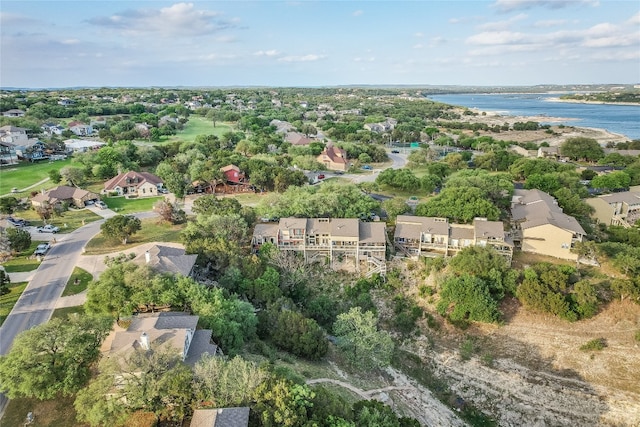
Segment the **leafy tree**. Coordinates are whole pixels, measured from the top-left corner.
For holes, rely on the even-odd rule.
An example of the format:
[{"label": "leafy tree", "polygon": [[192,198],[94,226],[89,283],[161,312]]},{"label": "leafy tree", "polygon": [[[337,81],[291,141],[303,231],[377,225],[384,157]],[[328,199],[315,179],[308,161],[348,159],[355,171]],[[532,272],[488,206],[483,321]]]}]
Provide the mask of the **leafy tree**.
[{"label": "leafy tree", "polygon": [[595,188],[607,190],[618,190],[625,189],[629,188],[631,182],[631,178],[628,174],[623,171],[615,171],[610,173],[602,175],[597,176],[592,179],[590,184],[592,188]]},{"label": "leafy tree", "polygon": [[0,390],[10,398],[29,397],[40,399],[50,399],[59,394],[68,395],[75,393],[91,376],[90,368],[100,353],[100,345],[110,330],[112,323],[111,318],[84,316],[66,320],[54,319],[26,331],[17,336],[9,352],[0,358]]},{"label": "leafy tree", "polygon": [[196,199],[193,204],[193,210],[196,214],[211,215],[220,215],[220,216],[236,214],[242,210],[242,205],[234,198],[219,198],[214,195],[205,195]]},{"label": "leafy tree", "polygon": [[10,248],[14,251],[19,252],[26,250],[31,244],[31,237],[30,233],[26,230],[17,228],[6,228],[6,234],[9,241]]},{"label": "leafy tree", "polygon": [[83,169],[77,167],[67,166],[68,167],[63,167],[60,171],[61,176],[66,180],[69,185],[78,187],[82,185],[85,181],[85,174]]},{"label": "leafy tree", "polygon": [[498,220],[500,211],[491,201],[487,200],[487,195],[482,189],[471,187],[472,188],[457,187],[444,190],[436,197],[425,203],[419,204],[416,208],[415,215],[426,216],[445,217],[455,221],[466,222],[470,222],[476,217],[484,217],[490,220]]},{"label": "leafy tree", "polygon": [[458,275],[468,274],[480,278],[488,285],[491,295],[498,301],[502,299],[507,292],[515,294],[516,286],[518,275],[517,271],[511,269],[509,262],[492,247],[471,246],[464,249],[451,259],[449,263],[452,272]]},{"label": "leafy tree", "polygon": [[315,396],[314,392],[306,385],[295,384],[288,380],[274,377],[259,385],[255,391],[254,396],[255,404],[250,414],[253,421],[252,425],[260,425],[266,427],[301,427],[306,426],[309,420],[310,410],[313,404],[312,400]]},{"label": "leafy tree", "polygon": [[560,149],[561,154],[573,160],[583,160],[591,162],[595,162],[604,157],[604,151],[600,145],[595,139],[583,137],[568,138],[561,146]]},{"label": "leafy tree", "polygon": [[48,172],[48,174],[50,179],[53,183],[57,184],[61,182],[62,178],[62,176],[59,170],[55,169],[53,169]]},{"label": "leafy tree", "polygon": [[140,219],[130,215],[117,215],[106,220],[101,226],[101,231],[105,237],[115,239],[121,240],[123,244],[127,244],[128,239],[134,234],[142,228]]},{"label": "leafy tree", "polygon": [[298,356],[313,360],[317,360],[325,356],[328,350],[328,343],[322,330],[318,325],[315,320],[306,318],[301,314],[292,310],[282,309],[276,314],[271,334],[271,336],[275,345]]},{"label": "leafy tree", "polygon": [[177,206],[177,204],[174,204],[166,200],[160,200],[154,204],[154,211],[158,213],[163,220],[172,224],[178,224],[182,223],[186,221],[186,215],[184,211]]},{"label": "leafy tree", "polygon": [[377,400],[363,400],[354,403],[353,407],[355,424],[360,427],[376,427],[380,426],[391,427],[419,427],[420,423],[415,419],[407,417],[398,417],[395,413],[392,408]]},{"label": "leafy tree", "polygon": [[238,356],[228,360],[212,355],[201,358],[194,367],[194,393],[201,406],[218,408],[247,406],[251,403],[255,389],[268,378],[268,374],[254,363],[243,359]]},{"label": "leafy tree", "polygon": [[106,359],[100,366],[100,374],[88,387],[78,392],[74,405],[79,419],[93,426],[105,425],[113,423],[123,425],[131,414],[137,411],[153,412],[159,420],[182,421],[186,414],[193,399],[192,379],[193,375],[190,368],[183,363],[175,349],[159,350],[153,348],[149,351],[141,350],[133,351],[121,361]]},{"label": "leafy tree", "polygon": [[6,197],[4,197],[0,198],[0,213],[7,214],[12,214],[15,210],[19,204],[18,199],[14,197],[10,196]]},{"label": "leafy tree", "polygon": [[491,294],[489,285],[482,279],[465,273],[460,276],[450,276],[443,282],[440,294],[440,300],[437,305],[437,309],[440,314],[447,317],[454,322],[476,321],[489,323],[498,321],[501,315],[498,309],[498,303]]},{"label": "leafy tree", "polygon": [[391,337],[385,332],[377,329],[375,316],[370,310],[363,313],[359,307],[354,307],[347,312],[339,315],[333,327],[334,334],[336,335],[338,342],[337,346],[343,353],[349,362],[353,365],[365,369],[381,368],[387,366],[390,362],[394,346]]}]

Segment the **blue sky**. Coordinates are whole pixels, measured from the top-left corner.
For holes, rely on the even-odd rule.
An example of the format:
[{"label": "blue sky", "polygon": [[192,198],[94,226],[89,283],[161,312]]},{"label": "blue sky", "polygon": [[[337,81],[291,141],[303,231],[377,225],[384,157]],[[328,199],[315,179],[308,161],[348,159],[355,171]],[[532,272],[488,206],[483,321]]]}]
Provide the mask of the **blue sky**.
[{"label": "blue sky", "polygon": [[185,1],[58,1],[2,0],[0,15],[0,87],[141,86],[324,86],[358,84],[384,85],[500,85],[640,83],[640,2],[596,0],[390,1]]}]

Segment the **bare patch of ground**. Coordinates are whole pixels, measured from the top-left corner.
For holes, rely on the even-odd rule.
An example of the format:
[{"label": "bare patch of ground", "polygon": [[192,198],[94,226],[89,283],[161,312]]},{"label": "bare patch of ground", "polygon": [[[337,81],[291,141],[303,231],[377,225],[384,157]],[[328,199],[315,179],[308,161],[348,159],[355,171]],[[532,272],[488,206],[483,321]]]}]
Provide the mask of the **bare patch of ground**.
[{"label": "bare patch of ground", "polygon": [[[439,328],[430,329],[423,325],[423,336],[404,345],[403,349],[419,357],[424,365],[446,384],[452,394],[495,418],[500,426],[640,426],[640,343],[633,337],[640,328],[640,305],[627,301],[612,301],[594,318],[571,323],[549,315],[533,313],[525,309],[513,298],[505,300],[501,308],[505,315],[505,325],[476,324],[463,331],[455,328],[442,320],[433,309],[433,297],[420,298],[416,291],[417,286],[433,282],[422,277],[417,270],[409,271],[405,269],[402,273],[405,279],[407,293],[413,295],[416,300],[442,324]],[[589,341],[602,337],[607,346],[600,351],[583,351],[579,348]],[[470,339],[474,342],[474,352],[468,360],[463,360],[460,350],[463,342]],[[417,410],[411,416],[420,415]],[[404,398],[402,404],[411,400]],[[401,392],[393,392],[394,397]]]},{"label": "bare patch of ground", "polygon": [[[583,137],[595,139],[603,146],[610,142],[625,142],[630,140],[626,136],[610,132],[604,129],[554,125],[551,125],[549,134],[546,130],[528,131],[503,131],[499,133],[480,131],[478,134],[490,136],[497,140],[512,141],[516,143],[524,143],[528,142],[539,143],[546,142],[551,146],[558,146],[568,139],[575,137]],[[494,112],[485,112],[481,113],[477,111],[478,115],[467,115],[461,114],[460,121],[474,123],[482,123],[491,126],[501,126],[506,123],[511,126],[517,122],[523,122],[531,121],[549,123],[569,122],[571,119],[565,118],[558,118],[543,116],[504,116]],[[460,113],[465,110],[459,110]]]}]

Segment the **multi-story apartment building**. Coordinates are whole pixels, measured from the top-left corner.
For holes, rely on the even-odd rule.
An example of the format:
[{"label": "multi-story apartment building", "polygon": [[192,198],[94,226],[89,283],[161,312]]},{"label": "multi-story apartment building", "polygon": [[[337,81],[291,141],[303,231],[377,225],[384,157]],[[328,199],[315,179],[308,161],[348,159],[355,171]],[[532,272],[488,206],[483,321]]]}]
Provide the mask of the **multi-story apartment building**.
[{"label": "multi-story apartment building", "polygon": [[504,230],[503,222],[497,221],[490,221],[484,218],[475,218],[472,224],[450,224],[447,218],[413,216],[409,215],[399,215],[396,220],[396,228],[394,234],[394,245],[403,254],[410,257],[429,256],[453,256],[466,247],[473,246],[492,246],[510,261],[513,254],[513,245],[508,234]]},{"label": "multi-story apartment building", "polygon": [[357,219],[349,218],[296,218],[290,217],[280,219],[278,223],[265,223],[256,225],[252,240],[253,249],[257,251],[263,243],[271,243],[277,246],[281,251],[292,251],[302,254],[306,261],[310,262],[326,260],[332,269],[346,269],[364,273],[369,276],[375,273],[386,274],[386,268],[385,258],[386,252],[386,225],[381,222],[363,222]]}]

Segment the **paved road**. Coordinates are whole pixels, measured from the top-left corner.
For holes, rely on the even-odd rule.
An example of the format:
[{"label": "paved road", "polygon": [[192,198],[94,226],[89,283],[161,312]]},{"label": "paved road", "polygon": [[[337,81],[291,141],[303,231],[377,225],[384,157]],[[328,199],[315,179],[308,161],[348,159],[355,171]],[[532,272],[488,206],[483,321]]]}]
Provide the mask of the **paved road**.
[{"label": "paved road", "polygon": [[[16,336],[21,332],[48,321],[82,253],[82,249],[90,239],[100,231],[100,226],[105,220],[100,220],[84,226],[66,235],[56,235],[57,242],[51,249],[36,271],[31,280],[15,305],[13,309],[0,328],[0,355],[7,354]],[[0,419],[9,400],[0,393]],[[157,215],[153,212],[143,212],[135,215],[140,218],[147,218]]]}]

